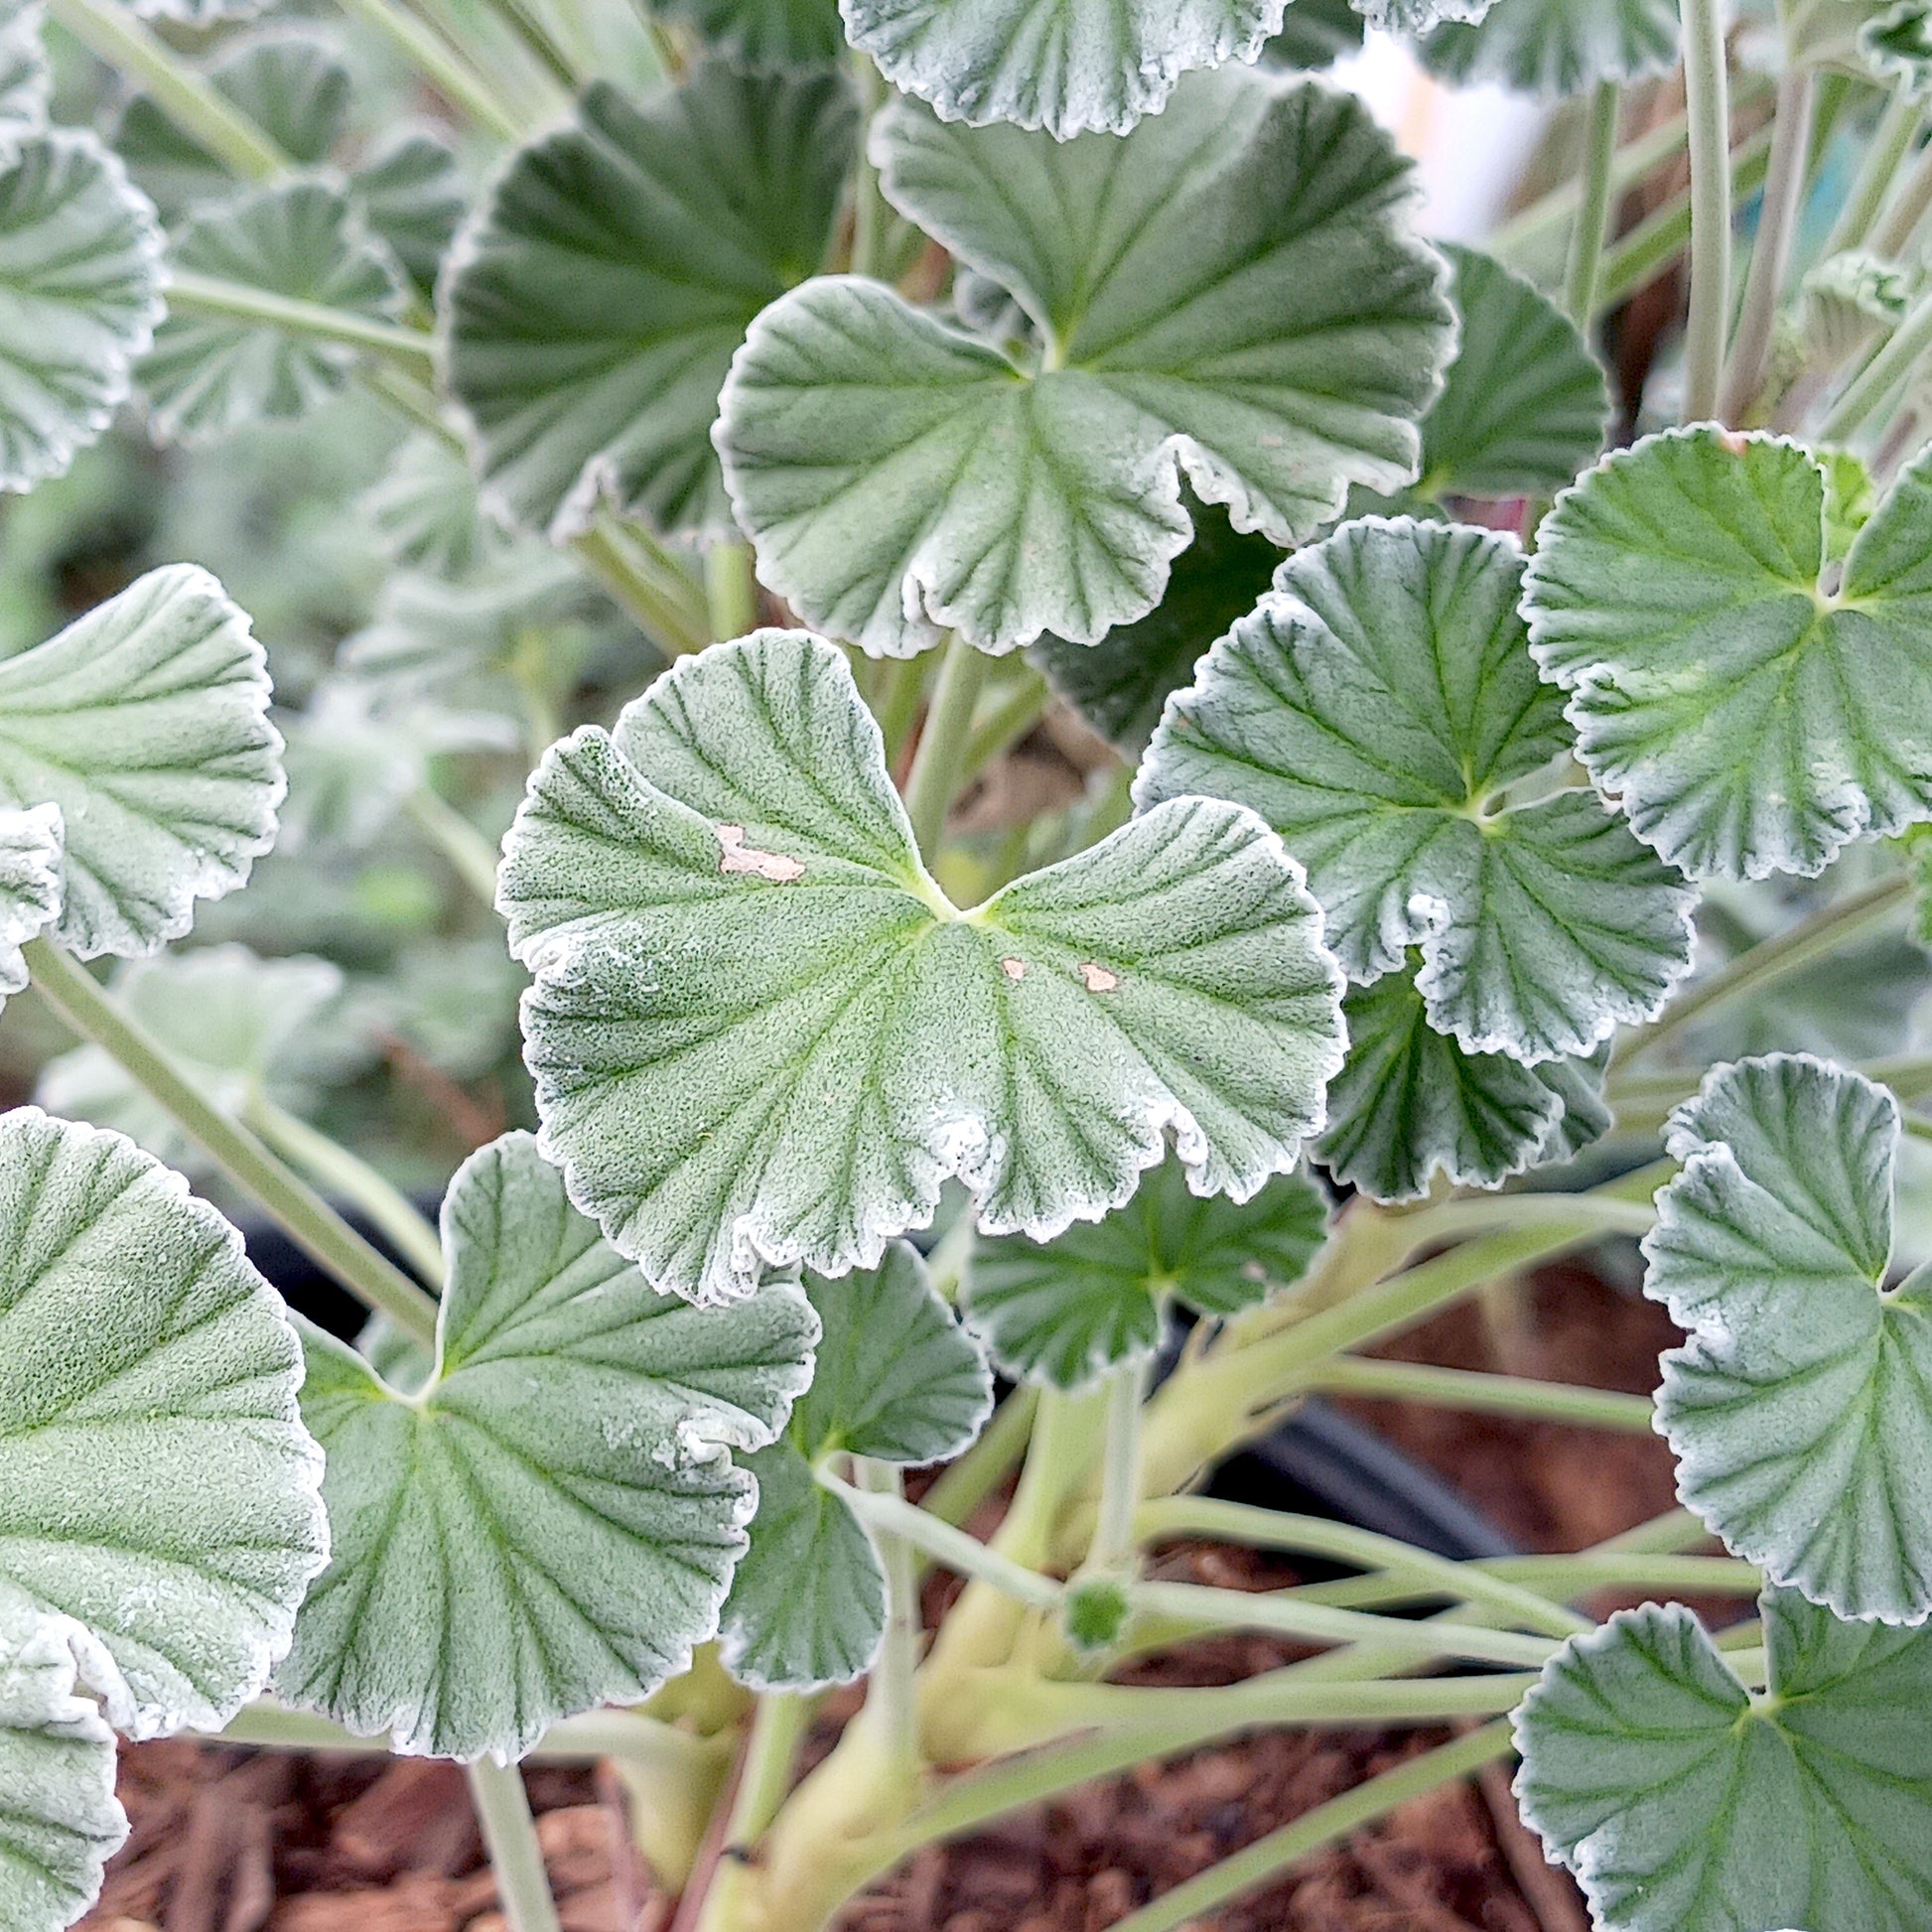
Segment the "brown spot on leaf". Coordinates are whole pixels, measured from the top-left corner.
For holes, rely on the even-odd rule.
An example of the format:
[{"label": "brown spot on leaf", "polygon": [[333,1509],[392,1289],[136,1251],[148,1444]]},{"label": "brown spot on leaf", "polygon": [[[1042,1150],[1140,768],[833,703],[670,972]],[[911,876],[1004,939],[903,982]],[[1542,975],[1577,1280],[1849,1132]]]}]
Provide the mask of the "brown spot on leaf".
[{"label": "brown spot on leaf", "polygon": [[751,874],[776,884],[793,883],[805,873],[804,863],[795,858],[751,848],[745,844],[747,830],[739,824],[722,824],[717,828],[721,849],[720,873],[724,875]]},{"label": "brown spot on leaf", "polygon": [[1082,962],[1077,969],[1090,993],[1110,992],[1118,988],[1120,981],[1118,974],[1093,962]]},{"label": "brown spot on leaf", "polygon": [[1025,961],[1015,957],[1006,957],[1001,960],[1002,969],[1008,980],[1017,983],[1025,979],[1027,969]]}]

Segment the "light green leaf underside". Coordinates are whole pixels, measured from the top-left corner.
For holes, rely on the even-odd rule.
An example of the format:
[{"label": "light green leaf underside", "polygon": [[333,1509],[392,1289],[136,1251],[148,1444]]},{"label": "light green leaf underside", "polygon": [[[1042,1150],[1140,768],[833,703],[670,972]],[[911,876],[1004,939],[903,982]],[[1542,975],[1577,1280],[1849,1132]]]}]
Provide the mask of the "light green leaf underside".
[{"label": "light green leaf underside", "polygon": [[349,196],[369,231],[386,246],[423,297],[432,296],[444,258],[469,207],[468,192],[458,156],[448,141],[435,131],[405,124],[377,143],[349,178]]},{"label": "light green leaf underside", "polygon": [[89,134],[64,129],[30,136],[0,168],[0,488],[21,490],[66,472],[77,451],[95,441],[130,390],[132,363],[148,345],[161,315],[161,235],[150,205],[129,183],[122,165]]},{"label": "light green leaf underside", "polygon": [[454,1179],[442,1217],[449,1270],[436,1378],[413,1402],[392,1393],[347,1346],[308,1328],[304,1412],[325,1449],[333,1559],[305,1601],[278,1690],[365,1734],[392,1732],[397,1750],[463,1758],[521,1756],[555,1721],[606,1702],[634,1703],[687,1663],[691,1646],[712,1636],[752,1505],[751,1485],[725,1451],[769,1444],[806,1380],[819,1325],[796,1288],[775,1285],[728,1312],[707,1313],[653,1293],[567,1202],[561,1177],[526,1135],[510,1134],[474,1155]]},{"label": "light green leaf underside", "polygon": [[1402,971],[1350,992],[1343,1006],[1350,1043],[1347,1059],[1329,1089],[1330,1127],[1314,1151],[1335,1177],[1386,1203],[1423,1197],[1438,1173],[1456,1184],[1491,1187],[1535,1166],[1572,1158],[1609,1129],[1612,1119],[1600,1096],[1607,1045],[1588,1058],[1563,1058],[1528,1067],[1502,1053],[1470,1054],[1429,1026],[1413,973]]},{"label": "light green leaf underside", "polygon": [[86,1635],[58,1617],[39,1615],[16,1601],[0,1606],[0,1920],[13,1932],[60,1932],[83,1914],[99,1894],[105,1863],[125,1842],[129,1826],[114,1794],[117,1764],[113,1735],[94,1703],[77,1691],[76,1652],[87,1647]]},{"label": "light green leaf underside", "polygon": [[39,0],[0,0],[0,154],[11,154],[23,139],[41,133],[46,127],[51,84],[51,71],[43,42],[44,16]]},{"label": "light green leaf underside", "polygon": [[217,897],[246,881],[253,859],[270,846],[283,787],[280,738],[267,720],[269,685],[262,651],[243,615],[206,572],[179,564],[151,572],[42,645],[0,661],[0,808],[56,804],[66,827],[60,938],[83,956],[148,953],[188,930],[197,898]]},{"label": "light green leaf underside", "polygon": [[465,245],[446,292],[450,389],[472,420],[486,492],[517,522],[560,532],[579,526],[607,490],[625,509],[669,531],[726,531],[730,521],[710,441],[720,388],[754,316],[816,268],[824,255],[857,140],[857,104],[838,74],[746,76],[716,62],[641,107],[610,84],[593,84],[570,125],[525,147],[503,175]]},{"label": "light green leaf underside", "polygon": [[1203,497],[1229,505],[1234,525],[1290,544],[1336,514],[1351,483],[1392,490],[1416,476],[1418,429],[1452,342],[1439,259],[1409,231],[1410,170],[1359,104],[1312,80],[1281,84],[1243,70],[1187,80],[1165,112],[1123,139],[1095,133],[1060,145],[1043,133],[945,125],[911,101],[890,106],[874,133],[887,196],[964,262],[1013,292],[1049,344],[1043,366],[1030,372],[873,281],[818,279],[771,305],[752,328],[725,390],[718,439],[734,508],[758,548],[759,575],[806,619],[879,654],[911,655],[951,626],[982,648],[1003,652],[1048,631],[1084,644],[1154,609],[1191,529],[1178,497],[1180,469]]},{"label": "light green leaf underside", "polygon": [[1581,1881],[1605,1932],[1755,1932],[1797,1926],[1876,1932],[1919,1932],[1932,1913],[1932,1633],[1838,1620],[1791,1591],[1770,1589],[1761,1601],[1770,1656],[1770,1694],[1753,1699],[1691,1612],[1675,1605],[1624,1611],[1559,1651],[1515,1718],[1524,1761],[1515,1786],[1525,1817]]},{"label": "light green leaf underside", "polygon": [[1122,1363],[1147,1357],[1158,1347],[1170,1298],[1205,1316],[1229,1314],[1301,1280],[1325,1238],[1328,1203],[1321,1189],[1301,1173],[1277,1176],[1245,1204],[1192,1196],[1179,1162],[1168,1161],[1145,1176],[1134,1199],[1095,1224],[1078,1224],[1043,1245],[1019,1235],[978,1245],[962,1290],[962,1309],[1005,1370],[1069,1389],[1081,1386]]},{"label": "light green leaf underside", "polygon": [[871,1666],[884,1631],[886,1594],[883,1571],[870,1538],[843,1501],[815,1481],[813,1467],[836,1450],[900,1464],[925,1464],[955,1456],[971,1443],[992,1407],[992,1385],[984,1353],[933,1291],[918,1255],[905,1243],[894,1242],[877,1269],[860,1269],[836,1282],[808,1274],[804,1286],[823,1327],[811,1390],[794,1405],[785,1440],[747,1461],[759,1484],[758,1508],[722,1619],[723,1656],[734,1677],[756,1690],[803,1691],[851,1681]]},{"label": "light green leaf underside", "polygon": [[217,1730],[261,1685],[287,1643],[296,1605],[326,1551],[316,1448],[297,1420],[298,1348],[278,1299],[244,1259],[238,1234],[172,1174],[122,1138],[24,1109],[0,1117],[0,1598],[24,1598],[86,1631],[85,1675],[117,1727],[141,1737],[187,1725]]},{"label": "light green leaf underside", "polygon": [[1494,82],[1522,91],[1550,95],[1572,95],[1601,80],[1629,80],[1671,66],[1677,55],[1679,32],[1676,0],[1497,0],[1480,24],[1445,24],[1425,39],[1420,50],[1425,65],[1442,77],[1461,83]]},{"label": "light green leaf underside", "polygon": [[1508,795],[1569,749],[1558,693],[1539,683],[1516,608],[1523,556],[1511,538],[1466,527],[1366,519],[1288,560],[1275,591],[1208,653],[1190,687],[1173,695],[1134,788],[1138,807],[1196,793],[1249,805],[1280,832],[1325,911],[1325,937],[1352,978],[1364,984],[1398,968],[1417,946],[1429,1023],[1471,1053],[1505,1052],[1529,1064],[1592,1050],[1619,1023],[1652,1016],[1689,965],[1691,894],[1587,791],[1562,791],[1514,803]]},{"label": "light green leaf underside", "polygon": [[661,0],[656,11],[668,19],[686,22],[712,47],[755,69],[777,69],[829,65],[839,60],[847,47],[837,0]]},{"label": "light green leaf underside", "polygon": [[1680,1459],[1680,1494],[1733,1548],[1840,1614],[1912,1623],[1932,1611],[1932,1529],[1921,1503],[1932,1484],[1932,1296],[1918,1276],[1885,1292],[1891,1240],[1893,1162],[1899,1127],[1894,1098],[1862,1076],[1801,1055],[1778,1055],[1719,1068],[1671,1122],[1666,1145],[1685,1170],[1658,1198],[1659,1225],[1646,1239],[1647,1290],[1691,1335],[1685,1347],[1666,1355],[1658,1418]]},{"label": "light green leaf underside", "polygon": [[[254,192],[225,205],[203,208],[171,242],[171,261],[179,270],[378,320],[395,316],[403,295],[394,265],[370,240],[343,192],[318,181],[299,181]],[[166,441],[207,442],[257,420],[298,420],[341,389],[356,359],[352,347],[181,306],[161,325],[138,370],[156,435]]]},{"label": "light green leaf underside", "polygon": [[1557,502],[1526,577],[1524,607],[1538,663],[1566,690],[1583,759],[1601,790],[1619,797],[1637,835],[1694,876],[1760,878],[1777,871],[1816,875],[1844,845],[1932,817],[1932,662],[1921,641],[1932,617],[1932,459],[1905,471],[1826,584],[1826,474],[1803,448],[1781,439],[1697,428],[1659,435],[1608,459]]},{"label": "light green leaf underside", "polygon": [[1088,130],[1125,135],[1146,115],[1160,115],[1182,72],[1252,60],[1283,23],[1285,0],[840,0],[849,37],[895,85],[931,103],[944,119],[974,126],[1005,122],[1063,141]]},{"label": "light green leaf underside", "polygon": [[23,990],[29,976],[20,948],[59,915],[61,899],[62,821],[58,806],[44,805],[25,810],[0,807],[0,998]]},{"label": "light green leaf underside", "polygon": [[763,632],[676,665],[607,733],[587,729],[550,751],[508,840],[498,891],[516,952],[537,972],[523,1022],[548,1151],[567,1167],[574,1195],[658,1286],[705,1301],[746,1294],[765,1262],[801,1261],[831,1276],[877,1263],[891,1236],[928,1222],[948,1173],[975,1189],[984,1230],[1050,1233],[1123,1202],[1173,1127],[1199,1191],[1245,1197],[1294,1163],[1339,1057],[1338,987],[1298,873],[1253,815],[1206,799],[1174,804],[959,915],[924,875],[874,725],[836,648],[802,632]]}]

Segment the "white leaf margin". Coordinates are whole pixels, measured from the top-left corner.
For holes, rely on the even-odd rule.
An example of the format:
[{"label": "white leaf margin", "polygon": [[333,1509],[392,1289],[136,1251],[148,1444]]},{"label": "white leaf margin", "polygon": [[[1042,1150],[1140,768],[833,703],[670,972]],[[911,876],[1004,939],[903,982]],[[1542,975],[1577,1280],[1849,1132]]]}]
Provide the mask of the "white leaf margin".
[{"label": "white leaf margin", "polygon": [[49,803],[26,808],[0,809],[0,1001],[25,989],[30,977],[22,952],[22,946],[59,917],[64,895],[62,868],[66,833],[60,806]]}]

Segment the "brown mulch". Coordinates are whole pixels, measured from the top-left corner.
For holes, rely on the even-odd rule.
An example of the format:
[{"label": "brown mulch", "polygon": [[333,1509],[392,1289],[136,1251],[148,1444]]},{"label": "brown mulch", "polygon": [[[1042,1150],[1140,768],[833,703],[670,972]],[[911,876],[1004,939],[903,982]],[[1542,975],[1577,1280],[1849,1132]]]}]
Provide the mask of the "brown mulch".
[{"label": "brown mulch", "polygon": [[[176,1742],[124,1747],[122,1792],[135,1830],[84,1932],[505,1932],[461,1771],[425,1761],[295,1757]],[[1261,1732],[1069,1794],[956,1845],[930,1848],[845,1910],[837,1932],[1095,1932],[1278,1826],[1447,1737],[1442,1732]],[[1581,1897],[1515,1821],[1501,1766],[1488,1779],[1431,1794],[1203,1923],[1212,1932],[1587,1932]],[[1451,1479],[1527,1548],[1576,1548],[1658,1514],[1673,1502],[1668,1451],[1646,1438],[1377,1404],[1348,1405]],[[1656,1354],[1676,1337],[1658,1311],[1574,1266],[1541,1271],[1510,1301],[1454,1310],[1388,1351],[1412,1358],[1637,1390],[1653,1387]],[[532,1765],[526,1772],[566,1932],[666,1932],[673,1908],[627,1846],[615,1786],[586,1769]],[[1144,1682],[1226,1684],[1278,1667],[1297,1653],[1272,1639],[1230,1636],[1191,1646],[1128,1674]],[[1226,1587],[1280,1587],[1293,1573],[1240,1553],[1189,1547],[1165,1554],[1162,1570]],[[830,1700],[820,1750],[854,1700]]]}]

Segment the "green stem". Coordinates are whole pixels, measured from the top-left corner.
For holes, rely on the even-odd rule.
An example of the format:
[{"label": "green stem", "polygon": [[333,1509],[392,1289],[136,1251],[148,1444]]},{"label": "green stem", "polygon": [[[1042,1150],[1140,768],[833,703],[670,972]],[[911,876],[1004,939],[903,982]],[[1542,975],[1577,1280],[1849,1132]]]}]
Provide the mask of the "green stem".
[{"label": "green stem", "polygon": [[1573,232],[1565,286],[1565,306],[1571,318],[1587,338],[1595,315],[1596,290],[1609,221],[1622,95],[1620,85],[1614,80],[1599,81],[1591,97],[1587,133],[1582,197]]},{"label": "green stem", "polygon": [[885,240],[892,212],[882,194],[879,175],[869,152],[869,132],[873,119],[886,100],[887,86],[876,65],[865,52],[854,48],[849,56],[850,69],[863,108],[859,154],[854,174],[850,271],[856,275],[879,279],[883,269]]},{"label": "green stem", "polygon": [[115,70],[141,83],[170,119],[236,174],[250,180],[270,179],[287,170],[289,160],[258,126],[140,20],[114,0],[50,0],[50,14]]},{"label": "green stem", "polygon": [[741,542],[715,543],[705,556],[705,588],[711,634],[717,642],[743,637],[755,628],[759,621],[758,590],[750,544]]},{"label": "green stem", "polygon": [[1033,1385],[1021,1385],[1003,1399],[983,1433],[967,1452],[943,1470],[920,1500],[921,1514],[955,1526],[963,1525],[1003,1484],[1024,1457],[1038,1402],[1038,1389]]},{"label": "green stem", "polygon": [[[1503,260],[1519,263],[1574,227],[1585,200],[1586,182],[1576,175],[1550,191],[1499,226],[1485,246]],[[1688,116],[1681,112],[1618,149],[1611,166],[1610,197],[1626,192],[1658,167],[1680,155],[1688,140]]]},{"label": "green stem", "polygon": [[1819,437],[1823,443],[1845,445],[1932,346],[1932,292],[1919,301],[1863,370],[1847,385],[1825,421]]},{"label": "green stem", "polygon": [[494,0],[494,9],[520,45],[566,98],[575,97],[585,77],[536,7],[527,0]]},{"label": "green stem", "polygon": [[1817,95],[1810,68],[1791,61],[1780,75],[1767,174],[1739,318],[1720,404],[1726,421],[1742,421],[1759,401],[1767,376],[1774,330],[1804,199],[1805,173],[1812,145]]},{"label": "green stem", "polygon": [[973,712],[992,659],[956,634],[947,641],[934,696],[929,706],[905,791],[905,804],[919,850],[930,866],[942,842],[945,824],[969,747]]},{"label": "green stem", "polygon": [[1255,1842],[1116,1923],[1113,1932],[1175,1932],[1260,1885],[1304,1859],[1411,1801],[1505,1757],[1513,1747],[1510,1724],[1500,1721],[1439,1747],[1375,1777]]},{"label": "green stem", "polygon": [[701,589],[661,549],[630,528],[621,527],[606,515],[570,541],[570,549],[633,621],[670,656],[694,654],[711,642],[709,615]]},{"label": "green stem", "polygon": [[1042,674],[1024,666],[1021,674],[1003,694],[999,694],[985,717],[975,719],[962,767],[961,777],[968,780],[1027,734],[1039,721],[1051,699],[1051,688]]},{"label": "green stem", "polygon": [[1923,126],[1924,108],[1908,91],[1900,89],[1891,96],[1862,162],[1859,174],[1820,255],[1821,260],[1863,245]]},{"label": "green stem", "polygon": [[352,1206],[377,1228],[424,1282],[440,1289],[446,1269],[438,1229],[418,1211],[412,1202],[371,1167],[310,1124],[258,1094],[243,1105],[242,1123],[278,1154],[305,1172],[318,1186]]},{"label": "green stem", "polygon": [[[916,1570],[911,1545],[902,1535],[889,1531],[880,1537],[888,1593],[887,1627],[880,1651],[868,1679],[866,1701],[859,1719],[882,1747],[889,1765],[906,1778],[916,1778],[921,1762],[914,1678],[918,1662],[920,1626]],[[902,1473],[897,1466],[865,1457],[854,1457],[856,1486],[873,1498],[903,1503]]]},{"label": "green stem", "polygon": [[498,851],[475,826],[432,787],[426,784],[419,786],[404,803],[410,817],[438,849],[464,884],[488,907],[494,908]]},{"label": "green stem", "polygon": [[895,768],[917,721],[927,665],[923,656],[904,659],[887,659],[881,666],[875,706],[889,764]]},{"label": "green stem", "polygon": [[[1613,308],[1665,271],[1691,242],[1693,229],[1693,194],[1688,189],[1669,200],[1607,251],[1599,279],[1597,301],[1599,314]],[[1769,127],[1759,129],[1740,143],[1732,156],[1732,193],[1741,198],[1757,190],[1766,178],[1772,134]]]},{"label": "green stem", "polygon": [[1607,1549],[1588,1553],[1487,1560],[1476,1566],[1492,1579],[1525,1587],[1541,1594],[1567,1601],[1604,1589],[1656,1589],[1673,1595],[1716,1594],[1758,1595],[1763,1584],[1761,1573],[1751,1564],[1727,1557],[1707,1557],[1637,1551],[1626,1553]]},{"label": "green stem", "polygon": [[1656,1411],[1650,1397],[1424,1365],[1341,1356],[1323,1365],[1311,1376],[1308,1386],[1320,1392],[1383,1400],[1411,1401],[1480,1413],[1526,1417],[1639,1435],[1651,1435]]},{"label": "green stem", "polygon": [[434,1346],[437,1303],[359,1234],[246,1129],[209,1104],[153,1037],[107,996],[78,963],[44,936],[22,948],[34,982],[51,1007],[80,1035],[105,1050],[292,1240],[374,1311],[385,1314],[413,1339]]},{"label": "green stem", "polygon": [[1689,116],[1692,207],[1690,308],[1685,341],[1686,384],[1684,420],[1694,422],[1712,419],[1718,412],[1730,307],[1731,196],[1728,143],[1727,78],[1720,0],[1682,0],[1684,75]]},{"label": "green stem", "polygon": [[778,1813],[791,1784],[797,1753],[817,1704],[816,1697],[768,1692],[758,1699],[725,1837],[725,1857],[736,1860],[748,1855]]},{"label": "green stem", "polygon": [[1086,1574],[1130,1576],[1135,1568],[1136,1549],[1135,1522],[1143,1483],[1142,1421],[1148,1378],[1148,1364],[1136,1361],[1114,1370],[1108,1377],[1099,1496],[1092,1536],[1084,1567]]},{"label": "green stem", "polygon": [[471,1791],[497,1885],[501,1906],[511,1932],[562,1932],[520,1769],[485,1758],[466,1766]]},{"label": "green stem", "polygon": [[1886,259],[1903,259],[1932,202],[1932,145],[1918,155],[1876,222],[1870,238],[1871,251]]},{"label": "green stem", "polygon": [[377,354],[414,373],[427,376],[433,368],[432,340],[428,333],[371,317],[212,277],[172,268],[167,293],[170,308],[219,315],[274,328],[293,335],[343,344]]},{"label": "green stem", "polygon": [[[490,134],[507,141],[519,141],[525,132],[519,118],[497,96],[492,86],[438,31],[393,0],[341,0],[344,10],[389,40],[408,63],[453,103]],[[60,0],[60,4],[73,4],[75,0]],[[88,4],[100,4],[100,0],[84,0]]]},{"label": "green stem", "polygon": [[922,1507],[911,1504],[894,1488],[857,1488],[821,1471],[819,1481],[829,1490],[842,1498],[858,1517],[884,1536],[906,1544],[955,1574],[982,1581],[1016,1600],[1046,1611],[1056,1611],[1064,1594],[1061,1585],[976,1539]]}]

